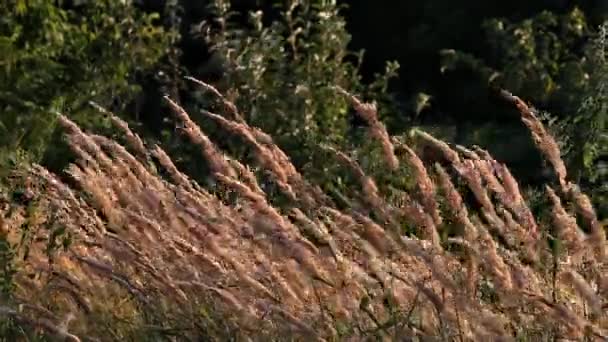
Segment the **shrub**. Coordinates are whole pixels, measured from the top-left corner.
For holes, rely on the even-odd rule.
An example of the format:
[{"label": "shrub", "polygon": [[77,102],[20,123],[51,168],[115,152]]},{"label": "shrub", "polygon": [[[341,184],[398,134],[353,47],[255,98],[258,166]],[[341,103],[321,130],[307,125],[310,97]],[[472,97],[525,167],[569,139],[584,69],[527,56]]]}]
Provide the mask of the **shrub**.
[{"label": "shrub", "polygon": [[[442,50],[442,72],[470,70],[483,85],[510,89],[530,101],[560,117],[568,117],[579,107],[581,94],[585,92],[592,83],[593,66],[588,63],[585,52],[586,45],[594,30],[590,28],[584,13],[577,8],[567,13],[559,14],[545,11],[533,17],[516,22],[501,18],[486,19],[483,28],[486,39],[482,44],[486,48],[483,59],[460,51]],[[480,89],[474,88],[475,94],[467,92],[464,96],[468,98],[479,94]]]},{"label": "shrub", "polygon": [[[451,50],[443,51],[443,72],[467,69],[473,71],[485,85],[513,90],[528,100],[537,103],[552,114],[543,113],[542,117],[559,140],[573,178],[591,193],[602,217],[606,215],[606,197],[604,164],[606,124],[605,98],[606,78],[606,23],[597,30],[590,28],[583,13],[575,8],[571,12],[561,15],[546,12],[520,22],[511,22],[501,19],[493,19],[486,22],[485,27],[490,58],[482,60],[468,54]],[[484,139],[483,143],[492,144],[491,139]]]},{"label": "shrub", "polygon": [[588,53],[589,63],[592,67],[593,73],[591,84],[583,97],[582,102],[575,116],[570,120],[566,121],[566,127],[564,135],[569,138],[570,150],[567,154],[571,168],[578,179],[591,193],[602,216],[608,214],[608,201],[606,164],[608,149],[606,148],[608,128],[607,123],[608,114],[606,106],[608,99],[607,87],[608,83],[608,62],[606,58],[606,41],[608,29],[608,22],[600,28],[599,33]]},{"label": "shrub", "polygon": [[166,51],[171,34],[155,24],[158,14],[144,14],[135,9],[129,2],[115,1],[97,1],[75,2],[36,0],[31,1],[11,0],[0,3],[0,112],[0,145],[5,159],[17,149],[23,149],[36,160],[40,160],[47,150],[55,125],[55,111],[67,113],[79,113],[73,118],[86,127],[106,127],[108,122],[88,108],[88,101],[94,100],[105,106],[121,110],[137,91],[136,75],[146,72]]},{"label": "shrub", "polygon": [[[322,179],[324,173],[331,172],[331,166],[318,148],[320,144],[340,146],[353,146],[368,141],[359,133],[364,129],[348,124],[354,116],[347,99],[336,90],[337,86],[357,92],[364,98],[374,98],[379,102],[380,117],[397,119],[392,100],[387,94],[388,81],[397,74],[397,63],[388,63],[386,72],[369,85],[363,83],[359,75],[359,64],[361,56],[350,53],[348,49],[350,37],[345,27],[345,22],[335,1],[288,1],[277,7],[275,14],[272,18],[266,13],[259,11],[248,13],[247,25],[242,25],[242,20],[231,10],[230,1],[219,0],[213,2],[214,21],[203,23],[201,31],[212,50],[214,60],[218,61],[224,74],[215,85],[232,101],[237,105],[244,120],[272,136],[280,147],[288,152],[296,166],[310,176],[314,174]],[[199,96],[197,107],[207,107],[210,99]]]}]

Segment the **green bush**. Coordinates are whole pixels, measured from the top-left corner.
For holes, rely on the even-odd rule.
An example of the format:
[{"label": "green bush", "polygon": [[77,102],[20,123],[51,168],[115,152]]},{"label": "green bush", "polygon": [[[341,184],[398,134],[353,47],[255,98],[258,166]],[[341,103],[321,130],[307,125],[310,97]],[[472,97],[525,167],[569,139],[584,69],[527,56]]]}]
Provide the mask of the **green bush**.
[{"label": "green bush", "polygon": [[[508,89],[537,105],[552,114],[543,116],[554,133],[562,143],[562,150],[569,165],[573,179],[594,194],[595,203],[602,215],[608,214],[605,164],[601,160],[606,158],[606,102],[606,84],[608,72],[606,61],[606,23],[598,30],[590,27],[583,12],[576,9],[562,15],[546,11],[534,17],[517,22],[497,18],[486,21],[484,28],[487,39],[485,45],[489,48],[484,59],[460,51],[442,50],[442,72],[469,70],[478,78],[482,87]],[[493,132],[490,138],[476,143],[492,146]],[[474,93],[464,95],[475,97]]]},{"label": "green bush", "polygon": [[[213,57],[224,73],[220,81],[215,84],[239,108],[244,119],[250,124],[270,134],[278,145],[288,153],[297,167],[313,178],[327,180],[336,178],[327,176],[336,169],[336,161],[321,150],[319,145],[331,145],[340,148],[356,145],[368,144],[369,139],[365,139],[364,127],[351,124],[356,116],[349,101],[335,90],[338,86],[358,95],[363,99],[372,98],[378,101],[379,117],[384,120],[398,117],[394,111],[394,102],[387,90],[390,79],[394,77],[399,67],[397,63],[387,63],[385,74],[377,75],[375,82],[364,84],[359,73],[362,54],[350,53],[348,47],[350,36],[345,27],[346,23],[340,13],[341,7],[334,1],[319,0],[311,1],[288,1],[276,8],[277,15],[268,21],[267,14],[259,10],[249,13],[247,26],[231,9],[230,1],[216,0],[211,8],[216,20],[203,23],[201,32],[212,49]],[[208,108],[209,98],[197,96],[195,107]],[[231,150],[241,157],[245,152],[233,143]]]},{"label": "green bush", "polygon": [[128,2],[116,1],[90,1],[70,4],[62,1],[30,0],[9,0],[0,2],[0,144],[4,158],[20,147],[38,160],[46,153],[55,125],[55,110],[67,114],[85,127],[105,125],[103,119],[89,108],[86,102],[93,100],[105,106],[121,110],[138,90],[134,77],[152,67],[166,51],[172,34],[155,24],[158,14],[143,14]]},{"label": "green bush", "polygon": [[590,37],[593,31],[588,25],[587,20],[583,12],[576,8],[570,12],[562,15],[546,11],[516,23],[506,19],[494,18],[486,20],[483,26],[486,40],[480,43],[487,48],[482,58],[461,51],[449,50],[442,50],[442,72],[461,70],[470,70],[483,82],[489,86],[501,87],[522,95],[527,100],[537,103],[539,107],[547,109],[562,116],[570,115],[579,105],[580,94],[586,90],[590,83],[589,75],[590,71],[584,48],[586,40]]},{"label": "green bush", "polygon": [[608,214],[608,172],[606,163],[608,158],[608,62],[606,53],[608,34],[608,23],[604,23],[600,28],[596,37],[587,52],[590,75],[588,88],[579,98],[580,105],[574,115],[563,122],[561,132],[563,137],[567,139],[568,150],[567,155],[570,168],[573,172],[574,177],[591,193],[598,211],[604,216]]}]

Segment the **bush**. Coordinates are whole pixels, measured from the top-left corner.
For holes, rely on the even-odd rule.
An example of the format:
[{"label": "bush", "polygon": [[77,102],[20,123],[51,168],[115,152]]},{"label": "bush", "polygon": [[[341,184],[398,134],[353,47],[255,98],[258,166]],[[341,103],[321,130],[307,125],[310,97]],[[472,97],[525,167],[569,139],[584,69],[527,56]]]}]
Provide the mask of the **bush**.
[{"label": "bush", "polygon": [[[486,40],[480,43],[486,48],[483,59],[460,51],[442,50],[442,72],[446,73],[465,70],[470,70],[484,86],[509,89],[519,94],[524,98],[537,104],[541,108],[548,110],[561,117],[566,117],[575,111],[580,104],[580,96],[590,87],[593,68],[588,62],[585,52],[585,47],[594,30],[588,26],[587,20],[583,12],[576,8],[565,14],[557,14],[547,11],[518,22],[512,22],[506,19],[496,18],[486,20],[483,27]],[[473,97],[474,93],[466,93],[465,97]],[[481,90],[473,89],[478,95]]]},{"label": "bush", "polygon": [[[319,145],[348,146],[366,141],[360,133],[363,129],[361,120],[356,128],[351,122],[356,118],[347,99],[336,90],[336,86],[359,93],[364,98],[373,98],[379,102],[380,117],[389,121],[399,117],[394,111],[394,103],[387,92],[388,81],[397,74],[397,63],[388,63],[385,74],[377,76],[376,81],[369,85],[363,84],[359,75],[359,64],[361,56],[350,53],[348,49],[350,38],[338,5],[333,1],[324,1],[305,2],[289,1],[276,8],[277,14],[271,19],[265,20],[265,13],[257,10],[248,14],[248,25],[243,25],[231,10],[230,1],[215,1],[211,9],[215,15],[215,20],[204,23],[201,31],[212,50],[214,60],[218,61],[224,74],[216,86],[240,108],[243,119],[250,124],[268,133],[291,157],[295,165],[309,175],[315,173],[320,176],[329,170],[330,165],[320,152]],[[200,97],[197,106],[205,106],[211,102]]]},{"label": "bush", "polygon": [[608,64],[606,57],[608,30],[608,22],[601,26],[597,36],[587,51],[588,64],[590,70],[589,85],[580,97],[580,105],[574,116],[560,123],[560,133],[567,141],[568,150],[566,154],[573,176],[591,193],[595,203],[602,217],[608,216],[608,172],[606,163],[608,159]]},{"label": "bush", "polygon": [[[482,60],[468,54],[452,50],[443,50],[443,71],[472,70],[484,86],[511,89],[543,109],[542,117],[561,143],[562,151],[573,176],[585,189],[591,192],[603,218],[606,214],[606,175],[604,163],[606,156],[606,79],[607,74],[605,53],[606,23],[598,30],[589,27],[584,14],[576,8],[570,12],[562,15],[546,12],[520,22],[512,22],[502,19],[488,20],[485,25],[489,58]],[[493,147],[492,138],[476,142]],[[535,172],[528,165],[529,172]]]},{"label": "bush", "polygon": [[107,126],[107,121],[88,107],[88,101],[94,100],[105,106],[120,110],[129,102],[138,91],[136,76],[147,71],[166,52],[171,34],[153,22],[158,19],[158,14],[143,14],[128,2],[116,1],[98,1],[72,2],[37,0],[11,0],[0,3],[0,112],[0,145],[5,159],[17,149],[22,149],[31,154],[34,160],[40,160],[47,150],[56,122],[56,111],[68,114],[85,127]]}]

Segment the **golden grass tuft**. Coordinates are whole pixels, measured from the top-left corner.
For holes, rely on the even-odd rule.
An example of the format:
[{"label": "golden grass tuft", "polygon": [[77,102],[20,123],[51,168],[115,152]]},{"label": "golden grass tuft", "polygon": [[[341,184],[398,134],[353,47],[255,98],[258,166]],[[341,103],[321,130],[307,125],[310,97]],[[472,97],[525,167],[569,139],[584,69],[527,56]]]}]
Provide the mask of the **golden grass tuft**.
[{"label": "golden grass tuft", "polygon": [[[16,285],[10,304],[0,307],[0,313],[20,324],[68,340],[120,340],[154,336],[179,340],[206,339],[221,340],[236,336],[258,339],[355,340],[376,337],[386,340],[429,338],[464,341],[529,339],[577,339],[604,340],[608,337],[605,234],[587,197],[569,182],[557,146],[528,106],[515,96],[505,95],[518,108],[534,139],[558,175],[557,191],[547,184],[546,193],[552,207],[552,220],[548,223],[535,218],[510,171],[486,152],[455,149],[423,132],[416,136],[447,158],[449,166],[428,166],[409,146],[395,143],[376,116],[375,109],[342,90],[369,125],[372,135],[380,142],[388,170],[408,167],[418,186],[412,194],[395,188],[398,200],[390,199],[347,153],[328,147],[354,174],[360,185],[351,208],[339,209],[291,164],[288,157],[267,135],[243,121],[236,107],[211,87],[195,79],[191,80],[215,94],[230,112],[232,119],[206,112],[226,133],[241,137],[254,151],[258,165],[246,165],[225,155],[189,117],[186,111],[170,99],[166,98],[186,136],[200,149],[212,172],[211,176],[238,199],[229,203],[200,186],[174,165],[170,157],[158,145],[148,148],[124,122],[114,117],[113,123],[124,132],[132,151],[104,137],[84,132],[63,115],[59,119],[78,161],[66,170],[70,185],[40,166],[33,166],[26,175],[39,179],[35,210],[3,212],[2,229],[14,244],[29,243],[29,258],[17,264]],[[290,201],[288,207],[274,207],[250,167],[264,168]],[[56,239],[58,227],[72,240],[68,248],[46,253],[49,239]],[[467,186],[480,206],[474,210],[467,206],[456,184]],[[167,174],[165,179],[148,162],[151,156]],[[27,238],[18,233],[23,224],[29,225]],[[394,149],[406,150],[404,161],[399,160]],[[406,228],[413,228],[419,233],[406,235]],[[562,246],[552,249],[549,240]],[[578,214],[586,226],[579,227]]]}]

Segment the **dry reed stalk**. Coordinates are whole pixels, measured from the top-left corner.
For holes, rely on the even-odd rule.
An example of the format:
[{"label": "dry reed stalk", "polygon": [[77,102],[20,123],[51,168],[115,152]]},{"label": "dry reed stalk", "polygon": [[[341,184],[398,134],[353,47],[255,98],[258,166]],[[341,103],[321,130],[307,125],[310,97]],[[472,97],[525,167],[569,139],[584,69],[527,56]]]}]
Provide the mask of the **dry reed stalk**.
[{"label": "dry reed stalk", "polygon": [[204,114],[219,123],[223,128],[232,133],[243,138],[253,149],[256,157],[261,166],[269,170],[274,177],[276,183],[284,193],[288,195],[292,200],[296,200],[297,198],[290,182],[293,175],[298,173],[292,167],[290,163],[286,163],[278,159],[274,148],[270,148],[259,143],[253,133],[251,127],[244,123],[236,122],[228,120],[221,116],[207,111]]},{"label": "dry reed stalk", "polygon": [[[495,174],[499,168],[507,168],[503,165],[499,165],[496,161],[492,159],[486,151],[481,150],[477,152],[484,155],[484,160],[473,160],[474,165],[481,175],[487,186],[490,191],[497,195],[499,203],[511,211],[510,212],[502,208],[496,208],[499,216],[493,219],[493,221],[498,221],[497,224],[503,226],[506,231],[503,230],[503,237],[515,240],[511,243],[522,243],[529,251],[531,256],[534,256],[533,250],[536,238],[536,228],[533,224],[531,231],[526,231],[519,222],[530,223],[528,215],[530,212],[526,205],[515,201],[515,198],[511,197]],[[514,220],[511,212],[515,213],[517,220]]]},{"label": "dry reed stalk", "polygon": [[497,163],[495,160],[485,157],[489,159],[476,159],[472,160],[474,167],[478,170],[488,189],[490,190],[498,196],[500,201],[506,204],[510,202],[508,198],[506,198],[506,192],[501,183],[498,179],[495,174],[494,168]]},{"label": "dry reed stalk", "polygon": [[134,179],[141,180],[145,180],[150,183],[145,186],[155,188],[162,187],[162,181],[154,175],[146,164],[143,164],[136,158],[123,146],[114,141],[103,136],[95,135],[90,135],[93,140],[96,144],[104,149],[107,154],[111,154],[114,158],[113,163],[114,168],[102,170],[108,174],[115,176],[114,172],[119,172],[120,175],[126,175],[133,174],[136,178],[130,177],[132,181]]},{"label": "dry reed stalk", "polygon": [[96,162],[100,167],[100,169],[109,170],[112,168],[112,161],[95,142],[93,138],[83,132],[78,126],[63,115],[59,115],[58,122],[62,128],[66,130],[68,141],[71,145],[77,145],[84,151],[94,157]]},{"label": "dry reed stalk", "polygon": [[80,342],[81,340],[79,337],[68,332],[65,327],[59,326],[55,324],[47,319],[33,319],[29,318],[14,310],[4,306],[0,308],[0,315],[7,316],[17,321],[28,325],[33,328],[40,328],[50,333],[56,337],[62,339],[67,342]]},{"label": "dry reed stalk", "polygon": [[511,269],[511,276],[514,286],[516,294],[526,291],[533,293],[542,293],[546,286],[545,281],[542,277],[543,275],[536,269],[523,263],[520,256],[516,252],[511,253],[505,252],[504,261]]},{"label": "dry reed stalk", "polygon": [[448,144],[440,140],[425,132],[416,130],[412,133],[423,140],[423,142],[439,151],[442,154],[443,158],[453,165],[458,165],[462,162],[458,152],[453,150]]},{"label": "dry reed stalk", "polygon": [[521,114],[521,119],[528,128],[538,149],[543,153],[545,157],[551,164],[557,175],[561,190],[565,193],[567,192],[568,184],[566,179],[567,175],[567,171],[564,163],[562,159],[559,147],[554,139],[546,130],[541,122],[536,116],[531,108],[522,100],[518,97],[511,94],[503,90],[501,94],[505,99],[514,104]]},{"label": "dry reed stalk", "polygon": [[290,212],[293,216],[300,224],[299,226],[306,235],[310,235],[314,239],[317,244],[328,247],[334,258],[339,259],[340,257],[340,253],[337,247],[333,238],[329,233],[328,228],[321,222],[312,220],[308,217],[298,208],[293,208]]},{"label": "dry reed stalk", "polygon": [[[76,239],[69,251],[59,255],[54,270],[77,276],[45,285],[47,289],[63,294],[56,304],[65,309],[57,317],[94,298],[110,299],[116,293],[132,293],[147,309],[152,301],[161,301],[169,312],[197,321],[189,306],[213,293],[222,304],[217,309],[223,314],[235,313],[233,322],[252,334],[260,322],[322,338],[336,335],[332,317],[341,317],[364,328],[379,329],[386,335],[398,327],[379,328],[397,312],[412,310],[404,320],[409,332],[431,336],[452,332],[459,340],[503,340],[515,330],[507,324],[527,324],[544,329],[554,325],[569,329],[576,338],[585,330],[600,339],[606,324],[593,314],[585,318],[584,303],[590,304],[595,312],[604,304],[606,281],[602,278],[604,235],[589,202],[569,183],[567,189],[591,234],[584,236],[553,190],[546,190],[553,203],[553,219],[559,236],[569,247],[567,253],[574,257],[588,245],[597,249],[591,266],[559,269],[558,296],[565,294],[563,283],[573,287],[572,303],[557,304],[547,300],[544,292],[553,287],[550,271],[538,264],[526,265],[517,244],[538,248],[538,255],[547,254],[536,223],[510,172],[483,150],[458,148],[462,157],[447,144],[420,133],[423,141],[441,152],[459,173],[455,177],[464,179],[482,205],[482,213],[492,227],[487,227],[469,211],[447,171],[436,165],[436,185],[418,156],[409,148],[407,155],[419,183],[421,205],[403,191],[395,190],[402,201],[399,216],[392,202],[384,198],[373,180],[345,153],[334,151],[338,158],[352,169],[362,186],[363,200],[384,224],[378,224],[366,213],[349,208],[341,210],[323,199],[323,193],[306,193],[314,188],[300,175],[283,151],[264,133],[245,124],[208,114],[228,131],[240,136],[259,154],[258,161],[296,200],[287,211],[272,205],[249,167],[233,160],[227,160],[211,141],[193,137],[194,144],[206,144],[211,158],[219,157],[215,178],[239,199],[233,204],[226,203],[182,174],[158,146],[150,152],[168,173],[171,182],[166,181],[121,146],[105,138],[85,133],[65,118],[61,119],[79,161],[68,169],[79,190],[71,189],[41,167],[31,172],[44,178],[50,191],[43,197]],[[441,246],[438,231],[441,221],[457,223],[463,229],[447,241],[457,244],[456,249]],[[402,218],[423,230],[423,236],[403,238]],[[23,291],[41,291],[45,286],[20,275]],[[493,300],[478,296],[481,285],[488,282],[497,294]],[[435,186],[439,186],[447,204],[445,213],[437,209]],[[41,244],[35,245],[34,266],[45,265]],[[184,111],[175,104],[181,122],[195,126]],[[95,211],[104,212],[111,223],[107,228]],[[422,328],[416,325],[411,313],[425,318]],[[82,192],[93,195],[86,202],[81,196]],[[196,135],[200,128],[190,127],[190,134]],[[538,122],[528,118],[532,131]],[[499,195],[495,204],[488,194]],[[88,310],[96,311],[99,305],[91,304]],[[382,299],[391,298],[389,309]],[[551,144],[544,142],[541,147],[549,150]],[[352,338],[364,338],[362,332]]]},{"label": "dry reed stalk", "polygon": [[438,226],[442,224],[442,220],[436,199],[437,195],[435,190],[435,186],[428,173],[422,161],[409,146],[402,144],[398,147],[407,151],[407,159],[413,170],[417,185],[418,186],[422,204],[426,212],[432,216],[434,223]]},{"label": "dry reed stalk", "polygon": [[57,177],[38,165],[34,165],[31,170],[32,174],[45,182],[47,186],[47,194],[49,195],[50,201],[56,210],[63,211],[70,217],[77,218],[80,222],[79,227],[84,230],[89,234],[99,235],[105,233],[105,228],[102,220],[98,217],[93,209],[88,207],[85,202],[75,192],[75,191],[64,183]]},{"label": "dry reed stalk", "polygon": [[527,228],[529,237],[528,247],[531,248],[537,243],[540,236],[538,225],[534,216],[520,192],[518,183],[505,165],[495,164],[494,168],[497,172],[502,183],[503,189],[505,189],[507,201],[511,209],[518,219],[520,225]]},{"label": "dry reed stalk", "polygon": [[242,164],[236,160],[231,160],[232,165],[237,172],[243,180],[246,185],[250,187],[251,190],[255,192],[260,194],[265,193],[259,185],[256,175],[252,172],[250,168]]},{"label": "dry reed stalk", "polygon": [[508,293],[513,289],[513,285],[510,271],[502,257],[499,253],[498,245],[481,223],[478,223],[479,241],[481,252],[485,261],[482,265],[488,273],[492,275],[496,284],[503,293]]},{"label": "dry reed stalk", "polygon": [[474,165],[473,161],[469,160],[465,160],[462,164],[458,165],[453,165],[455,169],[459,174],[467,183],[467,184],[472,191],[478,201],[486,212],[493,217],[497,217],[494,205],[490,199],[487,190],[484,186],[482,182],[482,178],[478,170]]},{"label": "dry reed stalk", "polygon": [[[478,306],[475,302],[469,301],[465,296],[461,295],[451,278],[439,265],[440,262],[446,262],[449,261],[431,253],[423,246],[417,246],[412,239],[407,241],[408,247],[414,247],[414,253],[418,255],[426,261],[427,265],[432,272],[433,278],[437,279],[441,287],[434,289],[426,285],[422,282],[418,282],[416,285],[432,304],[435,307],[440,320],[450,322],[453,327],[460,327],[461,333],[467,336],[472,336],[474,333],[470,330],[469,323],[471,327],[480,326],[484,327],[484,333],[488,327],[492,330],[498,330],[500,335],[504,334],[504,330],[496,322],[496,318],[491,315],[487,316]],[[460,317],[463,313],[466,317],[469,324],[461,321]],[[441,290],[442,296],[438,295],[437,290]],[[478,331],[475,335],[479,335]]]},{"label": "dry reed stalk", "polygon": [[437,227],[431,215],[424,211],[423,207],[417,202],[410,198],[408,194],[403,191],[400,195],[402,205],[400,209],[405,219],[423,229],[423,238],[431,242],[436,249],[441,250],[441,241]]},{"label": "dry reed stalk", "polygon": [[477,237],[476,228],[470,220],[468,211],[464,203],[460,194],[457,190],[446,171],[439,165],[435,165],[440,183],[447,201],[448,207],[450,209],[452,216],[456,218],[457,222],[462,226],[464,234],[463,235],[466,241],[471,242],[475,241]]},{"label": "dry reed stalk", "polygon": [[331,284],[327,279],[329,278],[316,262],[312,254],[317,248],[301,237],[296,227],[292,225],[283,217],[261,197],[252,192],[245,186],[236,181],[217,174],[218,179],[233,187],[242,194],[253,200],[253,205],[262,215],[267,216],[269,220],[257,225],[258,228],[265,230],[270,229],[269,233],[275,238],[277,243],[284,247],[284,251],[288,256],[293,258],[316,279],[320,280],[326,283]]},{"label": "dry reed stalk", "polygon": [[584,241],[585,239],[584,233],[580,229],[575,218],[570,215],[563,207],[560,199],[551,187],[547,186],[546,189],[547,195],[553,204],[552,213],[553,222],[555,226],[559,238],[568,250],[568,254],[573,258],[573,262],[576,263],[580,262],[580,257],[585,251]]},{"label": "dry reed stalk", "polygon": [[148,151],[140,137],[131,130],[129,126],[125,121],[121,119],[111,112],[102,107],[98,104],[92,101],[88,103],[102,113],[108,115],[112,123],[123,132],[129,145],[131,146],[141,159],[140,160],[145,162],[147,159]]},{"label": "dry reed stalk", "polygon": [[395,226],[399,226],[392,212],[393,208],[381,197],[378,187],[372,177],[368,176],[358,163],[344,153],[329,146],[323,146],[323,148],[334,153],[340,161],[350,168],[359,182],[361,186],[364,201],[384,222],[388,222]]},{"label": "dry reed stalk", "polygon": [[237,108],[235,104],[231,102],[219,92],[216,88],[209,84],[195,78],[187,76],[186,79],[196,84],[205,90],[210,92],[221,101],[230,114],[234,116],[234,120],[241,122],[245,121],[239,113]]},{"label": "dry reed stalk", "polygon": [[[316,201],[325,202],[328,198],[321,192],[319,188],[310,186],[290,161],[288,156],[275,144],[269,135],[254,127],[250,127],[239,115],[234,105],[219,94],[216,89],[197,80],[190,79],[200,85],[205,87],[215,93],[233,113],[237,121],[235,125],[219,116],[209,112],[203,112],[219,122],[226,128],[234,133],[241,136],[253,146],[259,161],[265,167],[274,175],[278,177],[277,184],[292,200],[300,200],[308,206],[313,206]],[[243,173],[245,179],[255,192],[261,189],[255,187],[255,177],[244,168],[239,168]],[[292,187],[298,188],[300,193],[298,198],[296,197]]]},{"label": "dry reed stalk", "polygon": [[171,177],[171,180],[178,185],[183,187],[187,187],[192,186],[188,176],[179,171],[165,151],[161,149],[159,145],[155,145],[151,152],[153,156],[157,158],[161,166],[168,172]]},{"label": "dry reed stalk", "polygon": [[565,270],[561,272],[560,277],[563,281],[573,287],[577,292],[588,304],[595,315],[599,315],[602,314],[602,300],[596,293],[593,289],[591,285],[584,279],[582,275],[574,270],[570,269],[571,270]]},{"label": "dry reed stalk", "polygon": [[523,292],[529,303],[535,306],[540,310],[542,314],[547,315],[553,319],[555,323],[564,324],[564,337],[576,340],[583,338],[588,323],[583,318],[579,317],[562,304],[557,304],[537,294]]},{"label": "dry reed stalk", "polygon": [[377,139],[381,145],[384,153],[385,161],[390,170],[397,170],[399,166],[399,161],[395,154],[395,148],[387,131],[385,126],[379,120],[377,114],[377,109],[375,104],[365,103],[362,102],[356,97],[340,87],[336,87],[337,91],[348,99],[354,107],[357,113],[367,122],[371,136]]},{"label": "dry reed stalk", "polygon": [[[67,174],[80,183],[80,185],[84,187],[85,191],[91,196],[94,203],[94,207],[96,207],[106,219],[111,226],[121,226],[123,221],[121,212],[114,207],[112,199],[113,195],[110,190],[106,188],[104,184],[100,184],[95,175],[80,169],[72,165],[66,171]],[[104,187],[107,191],[101,191]]]},{"label": "dry reed stalk", "polygon": [[361,224],[359,225],[355,223],[355,227],[361,229],[356,229],[355,231],[371,244],[378,252],[384,255],[387,255],[398,248],[395,242],[384,229],[368,217],[360,214],[353,214]]},{"label": "dry reed stalk", "polygon": [[587,241],[594,248],[596,260],[600,263],[606,261],[606,235],[605,228],[600,223],[594,209],[588,196],[584,194],[579,190],[572,186],[571,195],[574,199],[578,212],[580,213],[585,223],[588,227],[590,231]]},{"label": "dry reed stalk", "polygon": [[187,137],[195,144],[201,146],[201,152],[209,164],[213,173],[220,173],[232,177],[237,177],[234,171],[226,160],[226,157],[220,152],[217,149],[211,141],[189,117],[185,110],[168,97],[164,97],[165,101],[169,104],[173,112],[177,118],[183,125],[183,130]]}]

